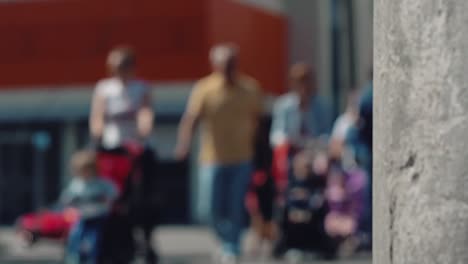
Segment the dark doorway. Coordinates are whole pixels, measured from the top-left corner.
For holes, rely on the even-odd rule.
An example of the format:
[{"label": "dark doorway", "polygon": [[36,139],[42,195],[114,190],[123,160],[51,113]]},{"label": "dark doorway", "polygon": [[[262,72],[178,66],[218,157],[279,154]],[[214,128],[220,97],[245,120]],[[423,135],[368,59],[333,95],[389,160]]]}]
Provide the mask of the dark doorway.
[{"label": "dark doorway", "polygon": [[[0,128],[0,224],[12,224],[19,215],[35,210],[39,207],[48,205],[57,199],[60,189],[60,179],[59,175],[60,167],[59,157],[60,149],[60,126],[48,124],[46,125],[37,124],[33,125],[17,124],[3,124]],[[50,139],[50,143],[48,147],[39,153],[33,142],[33,137],[38,131],[47,134]],[[39,185],[37,180],[38,174],[41,177]],[[41,199],[40,204],[37,202],[39,196]]]}]

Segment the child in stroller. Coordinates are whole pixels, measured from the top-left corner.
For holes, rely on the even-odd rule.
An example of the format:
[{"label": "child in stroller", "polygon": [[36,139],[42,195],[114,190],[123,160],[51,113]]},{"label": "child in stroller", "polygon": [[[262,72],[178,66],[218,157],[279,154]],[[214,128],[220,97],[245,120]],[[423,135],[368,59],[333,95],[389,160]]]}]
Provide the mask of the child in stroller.
[{"label": "child in stroller", "polygon": [[334,162],[330,167],[327,186],[326,198],[329,210],[325,219],[325,229],[327,234],[334,242],[341,257],[346,257],[352,255],[358,248],[362,240],[359,235],[359,223],[363,216],[365,205],[365,188],[367,179],[364,171],[356,167],[345,170],[339,162]]},{"label": "child in stroller", "polygon": [[78,219],[72,227],[68,239],[65,256],[65,263],[69,264],[76,263],[96,263],[97,259],[101,230],[103,222],[109,211],[112,203],[117,195],[117,191],[114,185],[110,182],[96,175],[96,158],[94,152],[90,151],[79,151],[73,155],[71,162],[72,169],[75,176],[60,197],[60,202],[65,208],[65,214],[70,215],[76,215]]},{"label": "child in stroller", "polygon": [[80,221],[85,222],[86,219],[100,218],[106,214],[112,201],[117,196],[117,191],[112,183],[104,179],[95,176],[95,156],[93,152],[89,151],[79,151],[73,155],[71,162],[72,171],[75,176],[67,187],[62,193],[58,201],[52,206],[22,215],[16,220],[16,231],[22,243],[29,246],[44,238],[67,243],[71,231]]},{"label": "child in stroller", "polygon": [[327,181],[328,165],[328,157],[325,151],[321,150],[320,146],[315,144],[309,146],[303,150],[293,154],[285,197],[285,205],[282,212],[280,222],[281,236],[275,248],[274,253],[275,257],[280,257],[290,249],[305,251],[314,251],[321,254],[326,258],[330,258],[335,254],[331,242],[325,232],[324,225],[324,220],[328,209],[325,199],[325,190]]}]

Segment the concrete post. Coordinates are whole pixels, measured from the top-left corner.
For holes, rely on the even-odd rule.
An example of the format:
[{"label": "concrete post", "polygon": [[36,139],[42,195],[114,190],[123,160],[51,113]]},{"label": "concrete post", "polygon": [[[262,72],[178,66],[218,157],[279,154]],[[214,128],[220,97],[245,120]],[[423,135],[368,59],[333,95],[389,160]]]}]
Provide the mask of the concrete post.
[{"label": "concrete post", "polygon": [[374,159],[374,264],[461,264],[468,263],[468,156],[468,39],[468,0],[375,0],[375,47],[374,54],[375,58]]}]

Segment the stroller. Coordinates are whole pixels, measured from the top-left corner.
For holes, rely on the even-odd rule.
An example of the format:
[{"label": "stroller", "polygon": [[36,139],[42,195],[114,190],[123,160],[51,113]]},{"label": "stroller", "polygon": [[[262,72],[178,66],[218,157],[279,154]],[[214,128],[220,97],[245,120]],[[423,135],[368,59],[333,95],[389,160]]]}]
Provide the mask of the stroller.
[{"label": "stroller", "polygon": [[17,219],[15,226],[16,232],[20,237],[21,241],[27,246],[32,246],[42,239],[47,239],[57,241],[63,243],[67,238],[71,228],[77,221],[76,215],[70,213],[66,210],[62,210],[62,208],[51,208],[36,212],[28,213],[21,216]]},{"label": "stroller", "polygon": [[[283,192],[280,206],[277,209],[277,218],[279,223],[280,235],[273,252],[274,257],[279,258],[283,256],[288,250],[312,251],[317,252],[327,259],[333,258],[334,254],[334,247],[331,241],[326,234],[324,226],[324,220],[328,210],[327,204],[325,200],[325,190],[327,183],[327,171],[325,167],[320,171],[316,171],[310,163],[310,161],[314,160],[323,147],[316,144],[309,144],[306,148],[299,150],[286,146],[281,146],[281,157],[288,160],[274,160],[278,162],[288,163],[286,175],[282,177],[288,179]],[[304,162],[299,161],[300,157]]]},{"label": "stroller", "polygon": [[[133,188],[129,185],[134,182],[135,178],[139,176],[139,166],[138,162],[141,151],[130,144],[128,147],[110,151],[99,149],[96,155],[96,163],[97,175],[106,180],[101,182],[112,182],[114,186],[111,195],[109,189],[107,194],[103,193],[104,189],[100,192],[88,197],[75,197],[68,202],[72,205],[76,204],[76,208],[77,219],[69,233],[65,253],[65,263],[129,263],[134,257],[134,246],[132,234],[131,217],[128,211],[130,207],[127,201]],[[113,197],[110,204],[103,205],[101,201],[106,201],[110,195]],[[108,238],[112,235],[112,239]]]},{"label": "stroller", "polygon": [[[131,262],[138,253],[146,256],[147,264],[157,263],[157,255],[150,249],[149,242],[151,231],[156,224],[158,219],[156,214],[157,206],[149,195],[152,191],[154,177],[144,177],[145,173],[156,174],[156,160],[152,152],[144,149],[140,145],[128,144],[123,147],[112,149],[99,148],[97,152],[97,174],[113,182],[118,189],[119,195],[114,203],[108,216],[93,218],[82,222],[76,211],[62,206],[52,206],[47,209],[22,215],[16,220],[16,230],[22,240],[26,245],[31,246],[41,239],[51,239],[65,244],[74,226],[83,237],[75,239],[79,241],[85,241],[99,238],[99,249],[97,253],[97,263],[127,264]],[[135,226],[142,227],[144,240],[137,246],[133,232]],[[85,260],[89,258],[88,252],[79,257]],[[75,245],[66,245],[68,249],[82,247]],[[94,228],[96,226],[103,227],[98,229]]]},{"label": "stroller", "polygon": [[[155,173],[156,167],[153,152],[143,149],[141,146],[129,144],[119,148],[113,149],[106,149],[100,148],[97,157],[97,164],[99,174],[115,183],[121,193],[113,206],[110,214],[104,221],[100,246],[100,252],[98,258],[98,263],[103,264],[124,264],[129,263],[137,256],[143,255],[147,264],[157,263],[158,258],[151,248],[151,232],[157,221],[157,217],[154,213],[150,214],[149,212],[157,211],[156,206],[148,201],[152,186],[154,186],[153,177],[147,177],[148,172]],[[142,239],[136,239],[134,231],[139,227],[142,232]]]}]

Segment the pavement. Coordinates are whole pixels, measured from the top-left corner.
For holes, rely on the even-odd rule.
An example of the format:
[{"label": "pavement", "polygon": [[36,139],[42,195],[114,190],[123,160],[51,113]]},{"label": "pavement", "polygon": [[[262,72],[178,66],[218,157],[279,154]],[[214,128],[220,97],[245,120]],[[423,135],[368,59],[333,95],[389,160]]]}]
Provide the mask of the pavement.
[{"label": "pavement", "polygon": [[[162,264],[207,264],[211,263],[213,251],[217,248],[215,240],[207,228],[196,227],[161,227],[154,235],[154,244],[158,249],[162,258]],[[64,250],[60,244],[54,241],[41,241],[32,247],[28,248],[21,245],[11,229],[7,228],[0,228],[0,264],[59,264]],[[300,261],[293,263],[307,264],[305,263],[318,264],[332,263],[335,264],[371,264],[370,254],[365,254],[349,259],[332,262],[325,262],[314,260],[309,256]],[[256,258],[251,256],[245,258],[241,263],[246,264],[263,263],[274,264],[291,263],[287,261],[275,261],[265,258]]]}]

